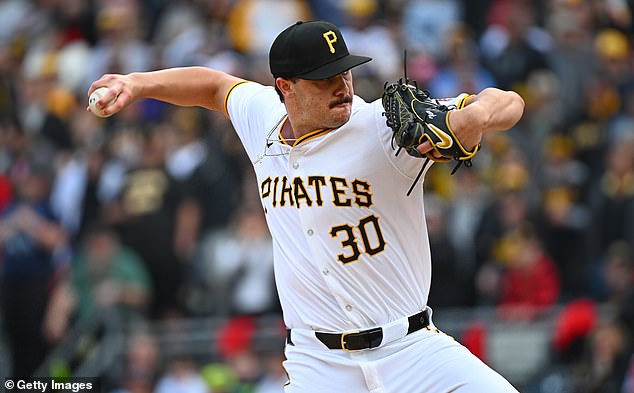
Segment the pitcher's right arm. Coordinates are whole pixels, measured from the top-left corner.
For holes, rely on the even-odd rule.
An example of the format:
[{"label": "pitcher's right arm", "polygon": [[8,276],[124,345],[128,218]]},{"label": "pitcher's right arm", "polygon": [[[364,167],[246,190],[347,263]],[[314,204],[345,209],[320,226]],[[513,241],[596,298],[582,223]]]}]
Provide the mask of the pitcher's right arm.
[{"label": "pitcher's right arm", "polygon": [[218,70],[195,66],[193,67],[179,67],[147,72],[136,72],[125,75],[115,74],[106,74],[91,84],[88,92],[88,96],[97,88],[106,87],[109,91],[97,101],[97,106],[106,117],[117,113],[138,99],[150,98],[181,106],[197,106],[216,111],[224,111],[224,101],[227,94],[234,85],[242,81],[242,79]]}]

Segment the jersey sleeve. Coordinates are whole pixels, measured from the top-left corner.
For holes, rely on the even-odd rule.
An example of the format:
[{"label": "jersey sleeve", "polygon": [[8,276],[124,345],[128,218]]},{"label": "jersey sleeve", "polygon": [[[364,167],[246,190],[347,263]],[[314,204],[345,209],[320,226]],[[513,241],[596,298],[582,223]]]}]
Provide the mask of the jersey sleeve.
[{"label": "jersey sleeve", "polygon": [[461,94],[455,97],[437,99],[437,101],[441,104],[446,106],[450,108],[455,107],[456,109],[460,109],[464,108],[467,99],[473,95],[465,93],[461,93]]},{"label": "jersey sleeve", "polygon": [[255,161],[257,156],[262,153],[267,137],[279,120],[285,113],[285,109],[273,87],[265,86],[255,82],[240,81],[230,89],[225,100],[225,110],[251,161]]}]

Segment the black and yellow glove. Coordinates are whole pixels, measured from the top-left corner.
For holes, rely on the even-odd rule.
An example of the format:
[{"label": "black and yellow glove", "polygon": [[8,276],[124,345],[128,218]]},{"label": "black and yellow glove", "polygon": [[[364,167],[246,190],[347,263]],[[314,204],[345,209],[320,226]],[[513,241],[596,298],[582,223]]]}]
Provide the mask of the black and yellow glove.
[{"label": "black and yellow glove", "polygon": [[[393,130],[393,142],[412,156],[417,157],[425,156],[435,161],[448,161],[455,160],[467,166],[471,166],[471,159],[478,152],[480,145],[476,145],[473,149],[468,150],[464,147],[448,124],[448,113],[457,108],[454,104],[448,106],[435,99],[431,98],[427,91],[420,90],[416,85],[402,79],[397,82],[385,85],[382,100],[387,126]],[[429,141],[433,149],[423,155],[415,148],[425,141]]]}]

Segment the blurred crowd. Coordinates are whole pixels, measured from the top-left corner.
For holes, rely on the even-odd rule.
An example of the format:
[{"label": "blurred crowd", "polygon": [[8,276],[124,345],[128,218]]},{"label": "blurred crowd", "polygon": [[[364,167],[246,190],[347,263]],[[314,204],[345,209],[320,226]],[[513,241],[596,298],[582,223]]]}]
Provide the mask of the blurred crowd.
[{"label": "blurred crowd", "polygon": [[[384,83],[405,75],[439,98],[494,86],[519,92],[527,103],[523,119],[512,131],[487,135],[472,168],[463,168],[451,177],[449,164],[434,164],[425,181],[427,215],[434,262],[429,305],[435,309],[489,307],[501,321],[531,323],[558,309],[549,367],[564,376],[553,385],[553,375],[536,376],[534,392],[634,392],[634,269],[634,40],[633,1],[621,0],[0,0],[0,215],[2,334],[8,346],[12,375],[31,375],[77,322],[116,307],[130,331],[123,371],[113,387],[118,392],[282,392],[281,349],[254,352],[258,316],[280,313],[272,271],[272,248],[249,161],[225,116],[198,108],[180,108],[152,100],[140,100],[113,118],[100,119],[85,111],[88,86],[104,73],[123,73],[192,65],[207,66],[265,84],[272,84],[267,57],[269,45],[280,30],[300,19],[326,19],[339,25],[352,53],[373,56],[373,61],[354,71],[356,94],[369,101],[380,97]],[[159,346],[142,326],[156,322],[210,316],[229,318],[218,349],[222,362],[202,365],[185,356],[162,360]]]}]

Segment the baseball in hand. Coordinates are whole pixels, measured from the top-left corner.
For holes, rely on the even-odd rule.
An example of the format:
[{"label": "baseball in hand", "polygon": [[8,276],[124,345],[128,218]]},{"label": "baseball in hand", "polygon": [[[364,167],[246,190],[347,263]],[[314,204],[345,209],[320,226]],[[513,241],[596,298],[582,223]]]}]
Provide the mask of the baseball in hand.
[{"label": "baseball in hand", "polygon": [[97,101],[102,97],[107,94],[108,88],[104,87],[100,87],[93,91],[89,97],[88,103],[92,113],[99,117],[107,117],[111,115],[105,115],[96,105]]}]

